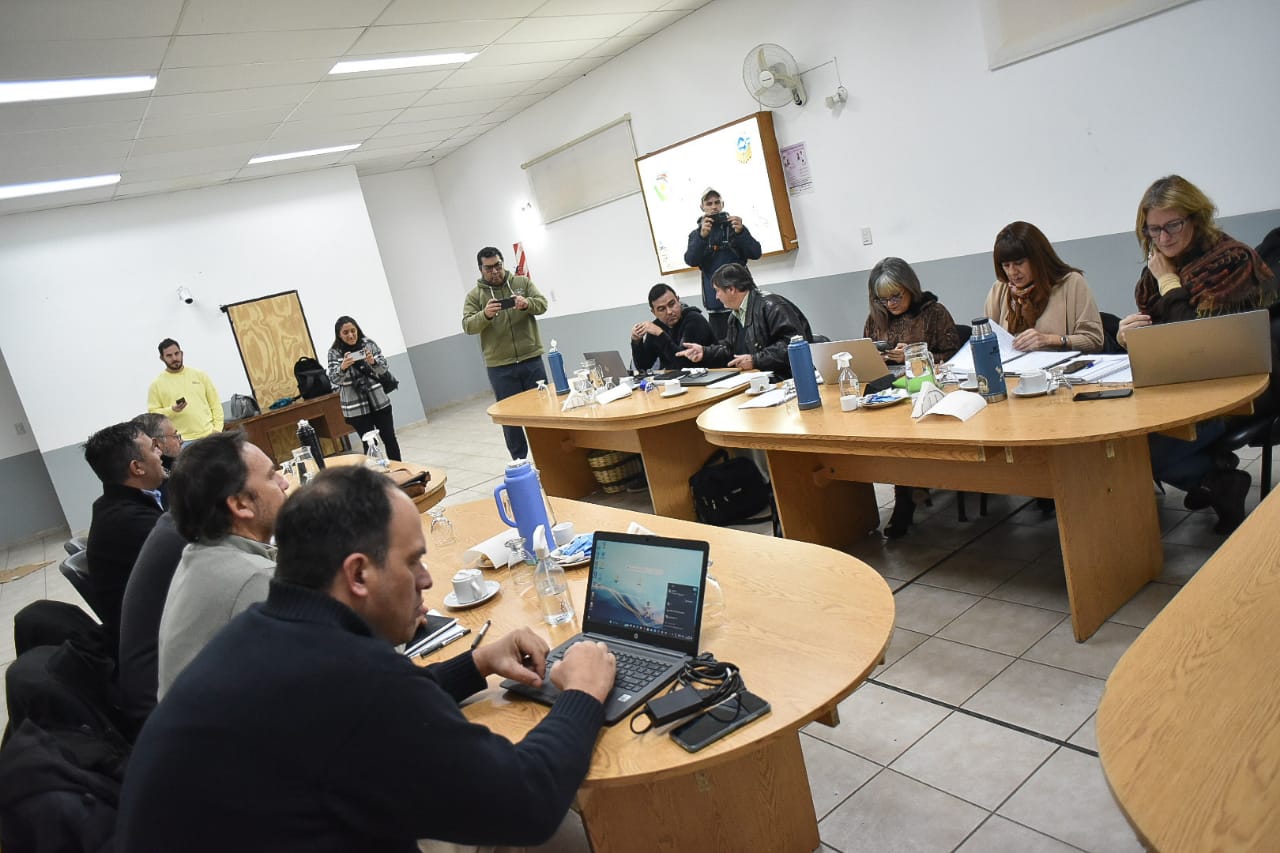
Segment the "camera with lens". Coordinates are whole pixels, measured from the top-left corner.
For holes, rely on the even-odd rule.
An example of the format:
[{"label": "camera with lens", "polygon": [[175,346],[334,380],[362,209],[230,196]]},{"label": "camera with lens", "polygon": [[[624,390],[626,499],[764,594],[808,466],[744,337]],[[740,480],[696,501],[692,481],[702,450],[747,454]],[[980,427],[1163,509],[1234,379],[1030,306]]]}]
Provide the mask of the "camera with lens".
[{"label": "camera with lens", "polygon": [[722,211],[715,214],[711,217],[713,225],[727,223],[729,219],[729,213]]}]

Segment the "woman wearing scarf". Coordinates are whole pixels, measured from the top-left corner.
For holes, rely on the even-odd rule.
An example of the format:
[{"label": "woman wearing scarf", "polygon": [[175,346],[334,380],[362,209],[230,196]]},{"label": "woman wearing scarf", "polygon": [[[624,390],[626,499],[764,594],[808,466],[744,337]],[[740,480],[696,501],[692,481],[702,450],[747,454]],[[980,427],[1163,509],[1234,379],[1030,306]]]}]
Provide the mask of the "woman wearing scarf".
[{"label": "woman wearing scarf", "polygon": [[998,233],[993,250],[993,260],[997,280],[992,286],[985,303],[985,314],[1014,335],[1014,347],[1021,351],[1056,350],[1089,353],[1102,351],[1104,339],[1100,313],[1093,295],[1080,270],[1066,264],[1056,253],[1044,234],[1034,224],[1018,221],[1008,225]]},{"label": "woman wearing scarf", "polygon": [[378,346],[372,339],[366,337],[354,319],[349,316],[340,316],[335,323],[335,339],[328,353],[328,376],[333,385],[338,388],[343,415],[348,424],[362,436],[370,430],[377,428],[389,459],[401,461],[400,449],[395,435],[391,403],[378,378],[387,372],[387,363]]},{"label": "woman wearing scarf", "polygon": [[[1266,308],[1276,301],[1275,283],[1268,267],[1252,248],[1224,234],[1214,221],[1215,207],[1202,191],[1181,176],[1173,175],[1156,180],[1144,193],[1137,212],[1136,235],[1147,261],[1134,291],[1138,312],[1122,319],[1116,338],[1125,347],[1128,331],[1155,323],[1173,322]],[[1245,516],[1244,502],[1252,480],[1247,472],[1237,470],[1235,454],[1213,455],[1208,448],[1226,430],[1221,418],[1197,424],[1197,439],[1186,442],[1157,434],[1150,437],[1153,476],[1186,492],[1184,504],[1189,510],[1212,506],[1220,519],[1214,531],[1226,535],[1237,527]]]}]

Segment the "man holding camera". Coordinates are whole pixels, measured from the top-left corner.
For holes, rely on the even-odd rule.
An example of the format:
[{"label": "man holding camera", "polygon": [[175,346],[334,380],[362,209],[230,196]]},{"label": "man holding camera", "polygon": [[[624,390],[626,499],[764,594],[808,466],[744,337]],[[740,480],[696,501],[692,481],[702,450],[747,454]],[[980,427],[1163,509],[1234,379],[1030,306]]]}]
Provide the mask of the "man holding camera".
[{"label": "man holding camera", "polygon": [[690,232],[684,260],[689,266],[701,269],[703,298],[711,327],[717,339],[723,339],[727,333],[729,311],[717,297],[711,282],[713,274],[726,263],[738,263],[745,266],[749,260],[760,259],[762,252],[761,245],[743,224],[741,218],[725,212],[722,198],[716,189],[708,188],[701,197],[701,214],[697,228]]},{"label": "man holding camera", "polygon": [[[535,387],[537,381],[547,379],[542,359],[543,348],[535,317],[547,311],[547,301],[528,277],[513,274],[503,268],[503,255],[496,247],[485,247],[476,255],[481,277],[466,297],[462,325],[465,334],[479,335],[489,380],[498,401]],[[528,456],[527,440],[521,427],[503,426],[505,441],[513,460]]]}]

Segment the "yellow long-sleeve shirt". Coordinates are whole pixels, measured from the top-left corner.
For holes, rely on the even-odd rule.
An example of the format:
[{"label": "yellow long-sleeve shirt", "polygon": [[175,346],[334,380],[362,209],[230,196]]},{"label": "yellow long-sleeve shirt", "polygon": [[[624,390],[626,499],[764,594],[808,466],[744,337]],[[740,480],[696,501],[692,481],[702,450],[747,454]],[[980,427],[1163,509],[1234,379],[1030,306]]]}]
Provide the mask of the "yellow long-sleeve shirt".
[{"label": "yellow long-sleeve shirt", "polygon": [[[161,373],[151,385],[148,392],[148,411],[168,417],[185,441],[195,440],[223,430],[224,421],[221,400],[215,387],[207,375],[201,371],[186,366],[176,373],[166,371]],[[187,405],[180,413],[172,408],[179,398],[185,398]]]}]

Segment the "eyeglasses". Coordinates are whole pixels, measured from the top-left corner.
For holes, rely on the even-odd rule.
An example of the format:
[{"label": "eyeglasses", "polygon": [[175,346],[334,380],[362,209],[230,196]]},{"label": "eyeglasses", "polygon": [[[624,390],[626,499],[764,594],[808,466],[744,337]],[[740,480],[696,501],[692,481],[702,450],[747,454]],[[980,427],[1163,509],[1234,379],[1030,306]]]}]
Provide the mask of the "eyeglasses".
[{"label": "eyeglasses", "polygon": [[1148,238],[1153,240],[1158,238],[1161,232],[1165,233],[1168,237],[1175,237],[1180,234],[1188,220],[1184,217],[1169,221],[1164,226],[1156,225],[1147,225],[1144,229],[1145,233]]},{"label": "eyeglasses", "polygon": [[494,271],[500,271],[503,267],[503,263],[500,261],[493,264],[481,264],[481,270],[485,272]]},{"label": "eyeglasses", "polygon": [[887,297],[877,297],[876,300],[880,305],[887,305],[891,303],[899,303],[904,299],[906,295],[904,291],[899,291]]}]

